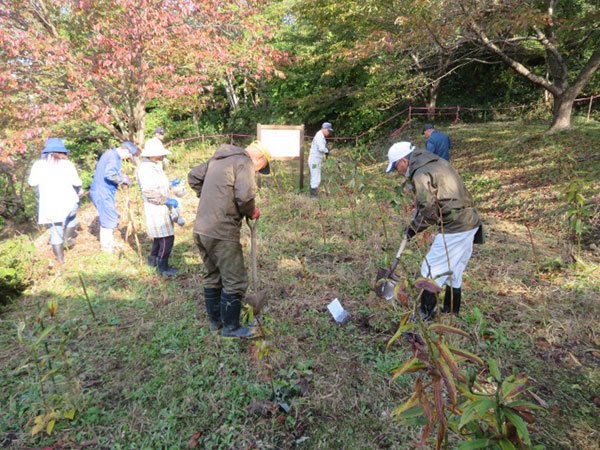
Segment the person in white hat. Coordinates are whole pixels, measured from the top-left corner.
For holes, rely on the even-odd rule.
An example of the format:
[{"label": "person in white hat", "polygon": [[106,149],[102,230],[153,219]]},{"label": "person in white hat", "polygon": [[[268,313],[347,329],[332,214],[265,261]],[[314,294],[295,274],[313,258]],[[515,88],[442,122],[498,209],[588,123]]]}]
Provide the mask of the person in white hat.
[{"label": "person in white hat", "polygon": [[148,264],[152,267],[156,267],[160,275],[174,276],[178,271],[170,267],[168,262],[174,243],[174,227],[170,209],[179,207],[177,199],[169,198],[170,188],[177,180],[170,182],[163,171],[162,162],[165,156],[170,154],[158,139],[150,139],[146,143],[141,155],[143,159],[137,169],[136,176],[143,198],[147,232],[148,236],[153,238],[153,247],[148,257]]},{"label": "person in white hat", "polygon": [[[440,286],[446,285],[442,312],[458,315],[461,303],[461,294],[462,275],[471,256],[474,243],[483,243],[483,230],[481,221],[471,195],[466,188],[461,178],[451,164],[440,156],[424,149],[417,149],[409,142],[400,142],[393,145],[388,152],[388,164],[386,174],[394,171],[403,176],[409,177],[415,194],[416,211],[410,223],[404,230],[404,235],[408,239],[431,226],[435,226],[439,229],[421,267],[421,276],[434,280]],[[437,303],[436,295],[424,289],[420,299],[419,313],[424,320],[434,319]]]}]

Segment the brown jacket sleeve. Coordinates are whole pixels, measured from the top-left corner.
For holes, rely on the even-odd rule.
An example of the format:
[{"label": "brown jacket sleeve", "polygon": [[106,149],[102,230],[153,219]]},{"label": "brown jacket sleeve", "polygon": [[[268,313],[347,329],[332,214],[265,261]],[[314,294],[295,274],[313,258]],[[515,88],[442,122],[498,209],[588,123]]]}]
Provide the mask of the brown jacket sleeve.
[{"label": "brown jacket sleeve", "polygon": [[166,203],[167,197],[163,195],[157,190],[154,190],[151,189],[147,190],[143,190],[143,194],[148,202],[149,203],[157,205],[163,205]]},{"label": "brown jacket sleeve", "polygon": [[249,217],[254,214],[256,189],[254,167],[251,161],[247,160],[242,163],[237,164],[235,168],[234,195],[234,200],[242,217]]},{"label": "brown jacket sleeve", "polygon": [[416,212],[411,222],[410,227],[416,232],[420,232],[439,222],[440,214],[436,189],[431,175],[427,172],[417,174],[413,179],[415,191]]},{"label": "brown jacket sleeve", "polygon": [[191,189],[196,193],[198,198],[200,198],[208,166],[208,162],[207,162],[195,167],[189,172],[188,177],[188,183]]}]

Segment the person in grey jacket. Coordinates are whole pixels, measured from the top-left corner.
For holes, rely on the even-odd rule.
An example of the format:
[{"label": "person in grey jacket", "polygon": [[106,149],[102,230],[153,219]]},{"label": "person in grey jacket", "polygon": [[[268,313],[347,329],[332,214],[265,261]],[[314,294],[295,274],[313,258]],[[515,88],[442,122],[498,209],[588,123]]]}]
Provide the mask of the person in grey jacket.
[{"label": "person in grey jacket", "polygon": [[[439,230],[422,264],[421,275],[434,280],[440,286],[446,285],[442,312],[452,312],[458,316],[461,303],[461,295],[462,275],[472,254],[473,243],[483,243],[483,230],[481,221],[471,195],[466,188],[461,178],[449,162],[429,151],[423,149],[417,150],[408,142],[400,142],[393,145],[388,152],[389,163],[386,172],[396,171],[400,174],[409,178],[415,194],[416,211],[409,225],[405,228],[404,235],[408,239],[433,225]],[[434,317],[437,300],[435,294],[424,290],[421,296],[419,311],[422,318],[428,320]]]},{"label": "person in grey jacket", "polygon": [[255,172],[266,174],[270,173],[269,154],[260,142],[255,141],[245,149],[233,145],[225,144],[221,145],[207,162],[193,168],[188,175],[189,186],[199,196],[199,201],[193,233],[194,240],[199,249],[204,265],[204,290],[205,304],[211,331],[222,329],[222,337],[252,338],[255,334],[253,330],[240,325],[241,301],[249,284],[240,241],[240,231],[243,218],[256,219],[261,215],[255,204],[256,187]]}]

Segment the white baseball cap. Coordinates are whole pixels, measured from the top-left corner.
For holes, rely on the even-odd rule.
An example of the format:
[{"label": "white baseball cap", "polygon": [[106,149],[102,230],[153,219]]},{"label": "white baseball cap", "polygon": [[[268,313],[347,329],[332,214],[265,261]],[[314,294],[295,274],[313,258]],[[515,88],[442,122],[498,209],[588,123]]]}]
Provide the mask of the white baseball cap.
[{"label": "white baseball cap", "polygon": [[408,158],[415,148],[411,143],[406,141],[404,141],[393,144],[388,151],[388,155],[389,165],[387,166],[386,173],[389,173],[393,170],[395,163],[404,158]]}]

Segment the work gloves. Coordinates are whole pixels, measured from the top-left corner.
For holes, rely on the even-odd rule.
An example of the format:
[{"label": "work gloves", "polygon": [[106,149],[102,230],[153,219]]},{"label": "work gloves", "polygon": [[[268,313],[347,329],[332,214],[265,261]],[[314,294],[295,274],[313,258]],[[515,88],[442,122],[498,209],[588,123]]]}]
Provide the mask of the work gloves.
[{"label": "work gloves", "polygon": [[259,218],[260,216],[260,212],[258,208],[256,206],[253,215],[250,216],[250,219],[254,220]]},{"label": "work gloves", "polygon": [[124,177],[123,180],[123,184],[129,185],[131,181],[130,177],[124,174],[123,177]]},{"label": "work gloves", "polygon": [[177,208],[178,206],[178,201],[175,199],[167,198],[165,205],[175,207],[173,208]]},{"label": "work gloves", "polygon": [[416,232],[411,226],[407,226],[404,230],[404,237],[408,240],[410,240],[414,235],[415,237]]},{"label": "work gloves", "polygon": [[174,187],[180,184],[181,182],[182,181],[178,178],[174,178],[176,179],[171,180],[171,182],[170,182],[172,187]]}]

